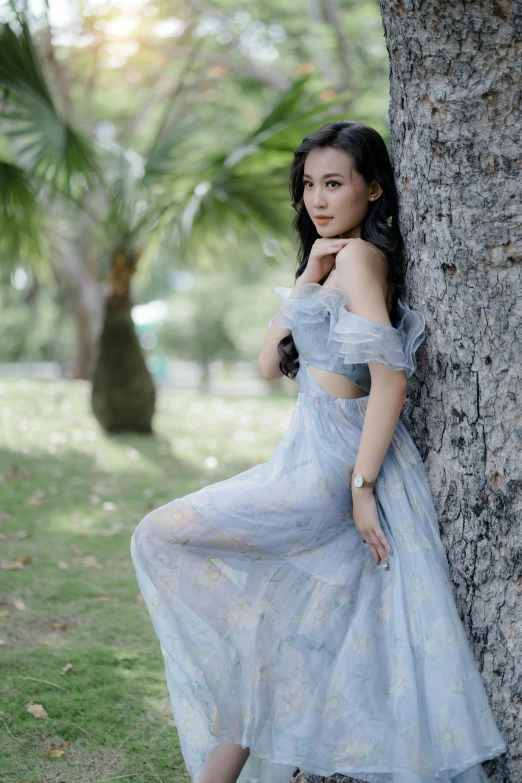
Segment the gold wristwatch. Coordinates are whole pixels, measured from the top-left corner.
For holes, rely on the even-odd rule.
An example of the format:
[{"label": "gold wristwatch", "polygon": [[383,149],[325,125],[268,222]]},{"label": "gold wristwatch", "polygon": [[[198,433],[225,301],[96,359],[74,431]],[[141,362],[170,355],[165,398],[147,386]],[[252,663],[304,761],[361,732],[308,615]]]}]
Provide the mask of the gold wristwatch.
[{"label": "gold wristwatch", "polygon": [[367,487],[371,487],[375,486],[377,479],[373,480],[368,480],[364,478],[361,474],[357,473],[352,473],[352,482],[354,486],[358,488]]}]

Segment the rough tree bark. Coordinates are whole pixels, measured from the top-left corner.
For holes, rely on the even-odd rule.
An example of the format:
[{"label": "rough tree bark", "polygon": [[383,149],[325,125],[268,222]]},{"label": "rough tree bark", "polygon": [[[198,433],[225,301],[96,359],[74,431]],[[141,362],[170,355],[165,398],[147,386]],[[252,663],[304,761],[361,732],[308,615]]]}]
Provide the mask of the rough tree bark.
[{"label": "rough tree bark", "polygon": [[[419,352],[419,371],[410,383],[409,394],[402,416],[424,459],[440,522],[441,536],[446,549],[458,608],[500,729],[509,747],[508,753],[483,765],[494,783],[522,782],[522,743],[520,659],[522,633],[521,466],[519,451],[522,439],[521,408],[522,307],[520,293],[522,250],[520,192],[521,79],[519,70],[522,45],[520,5],[508,0],[489,2],[417,0],[379,0],[390,62],[390,116],[393,164],[400,197],[400,224],[407,248],[406,301],[426,316],[427,337]],[[315,783],[324,779],[301,772],[292,778],[301,783]],[[330,780],[345,783],[350,779],[337,774]]]}]

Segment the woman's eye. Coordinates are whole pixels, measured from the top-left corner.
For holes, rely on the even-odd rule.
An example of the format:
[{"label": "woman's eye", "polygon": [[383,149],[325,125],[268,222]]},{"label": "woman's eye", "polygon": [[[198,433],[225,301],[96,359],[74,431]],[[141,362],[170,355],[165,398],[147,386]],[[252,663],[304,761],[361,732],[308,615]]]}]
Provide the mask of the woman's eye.
[{"label": "woman's eye", "polygon": [[[340,183],[336,181],[331,180],[326,182],[327,186],[329,184],[339,185]],[[305,186],[312,184],[311,182],[307,181],[304,184],[305,188],[307,187]]]}]

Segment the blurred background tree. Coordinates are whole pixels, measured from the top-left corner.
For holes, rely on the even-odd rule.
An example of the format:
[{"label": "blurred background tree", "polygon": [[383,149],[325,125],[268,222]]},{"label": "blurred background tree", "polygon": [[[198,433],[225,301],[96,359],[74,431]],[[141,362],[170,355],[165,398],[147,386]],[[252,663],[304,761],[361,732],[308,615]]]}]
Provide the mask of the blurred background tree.
[{"label": "blurred background tree", "polygon": [[[47,3],[40,15],[23,2],[2,5],[0,81],[4,88],[2,122],[0,130],[2,256],[11,286],[21,285],[21,269],[35,298],[50,291],[58,325],[65,307],[75,320],[76,336],[73,376],[93,380],[93,410],[104,429],[150,431],[156,392],[132,322],[131,280],[136,276],[138,301],[148,301],[158,288],[164,300],[175,271],[189,270],[194,282],[211,269],[221,274],[231,293],[244,282],[276,306],[266,275],[285,266],[294,253],[287,179],[292,150],[309,130],[328,120],[346,116],[374,125],[387,137],[387,57],[377,3],[309,3],[307,18],[295,2],[282,9],[273,2],[247,12],[228,2],[212,8],[199,0],[181,5],[142,3],[85,3],[73,8]],[[207,368],[212,356],[242,357],[235,335],[214,323],[212,345],[198,327],[179,343],[178,356],[186,356],[190,344],[193,358]],[[63,360],[72,347],[69,334],[44,349]],[[266,310],[257,329],[256,345],[266,322]],[[24,285],[13,298],[28,296]],[[256,325],[250,322],[245,327],[256,333]],[[17,358],[24,354],[19,340]]]}]

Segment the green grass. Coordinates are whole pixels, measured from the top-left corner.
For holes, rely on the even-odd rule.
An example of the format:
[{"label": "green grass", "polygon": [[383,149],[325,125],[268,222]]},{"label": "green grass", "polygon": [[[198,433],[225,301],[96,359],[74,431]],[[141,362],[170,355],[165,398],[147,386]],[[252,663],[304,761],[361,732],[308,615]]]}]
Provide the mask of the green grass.
[{"label": "green grass", "polygon": [[[258,398],[218,398],[160,391],[153,435],[106,435],[90,413],[89,383],[7,380],[0,382],[0,558],[3,566],[19,558],[31,558],[21,569],[0,569],[0,782],[5,783],[89,783],[113,780],[146,783],[188,783],[170,705],[159,644],[138,589],[129,549],[132,531],[148,511],[207,484],[232,476],[268,459],[286,430],[295,400],[287,395]],[[42,704],[49,717],[36,719],[25,708],[29,703]],[[62,755],[52,759],[47,752],[67,742]],[[68,663],[73,667],[60,674]]]}]

